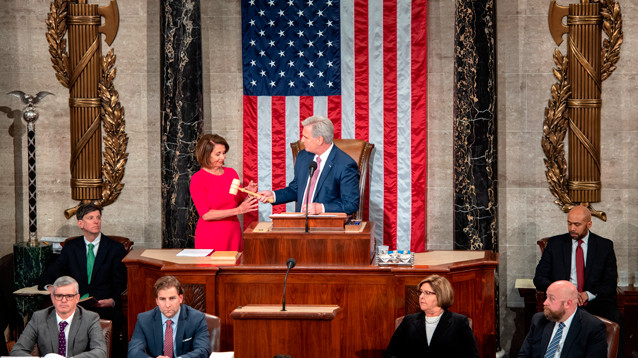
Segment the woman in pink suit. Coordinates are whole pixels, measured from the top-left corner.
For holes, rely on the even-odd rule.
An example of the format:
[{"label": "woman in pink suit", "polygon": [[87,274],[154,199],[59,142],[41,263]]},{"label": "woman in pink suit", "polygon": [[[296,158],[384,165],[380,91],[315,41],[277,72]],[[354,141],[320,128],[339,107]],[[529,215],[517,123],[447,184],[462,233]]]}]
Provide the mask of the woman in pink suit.
[{"label": "woman in pink suit", "polygon": [[[200,217],[197,224],[195,235],[195,248],[202,249],[214,249],[218,251],[243,251],[242,232],[238,215],[258,210],[258,202],[254,197],[244,195],[240,192],[236,196],[229,193],[232,181],[239,178],[235,170],[231,168],[224,167],[224,162],[229,146],[225,139],[215,134],[206,134],[199,139],[196,148],[197,159],[202,168],[191,177],[190,190],[191,196]],[[245,188],[256,193],[257,184],[252,182]]]}]

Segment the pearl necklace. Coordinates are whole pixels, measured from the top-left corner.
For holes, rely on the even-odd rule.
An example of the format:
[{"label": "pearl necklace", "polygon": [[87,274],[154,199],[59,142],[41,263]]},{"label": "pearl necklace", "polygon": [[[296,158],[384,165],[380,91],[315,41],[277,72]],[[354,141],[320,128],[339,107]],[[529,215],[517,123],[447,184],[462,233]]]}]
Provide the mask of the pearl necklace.
[{"label": "pearl necklace", "polygon": [[429,324],[437,324],[439,321],[442,315],[442,314],[440,315],[435,317],[431,317],[425,316],[426,323]]}]

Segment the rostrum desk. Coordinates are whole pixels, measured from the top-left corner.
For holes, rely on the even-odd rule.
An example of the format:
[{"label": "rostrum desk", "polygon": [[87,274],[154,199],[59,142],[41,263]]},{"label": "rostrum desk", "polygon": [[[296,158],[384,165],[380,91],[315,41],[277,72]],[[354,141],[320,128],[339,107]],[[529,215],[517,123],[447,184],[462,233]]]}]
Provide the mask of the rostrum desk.
[{"label": "rostrum desk", "polygon": [[[451,283],[455,291],[455,301],[450,310],[469,316],[473,321],[473,331],[482,357],[494,357],[496,348],[495,339],[495,272],[498,254],[488,251],[480,252],[480,259],[465,260],[463,256],[467,251],[440,252],[458,258],[457,262],[440,263],[410,267],[383,267],[367,264],[304,264],[303,260],[297,259],[297,266],[289,272],[286,289],[286,304],[337,305],[342,308],[340,333],[343,338],[340,343],[341,357],[380,357],[387,346],[395,328],[395,318],[419,311],[418,297],[414,292],[418,283],[429,274],[439,274],[445,276]],[[285,260],[278,264],[244,264],[250,253],[247,249],[236,265],[218,266],[203,263],[193,264],[180,264],[141,256],[145,250],[133,250],[124,260],[128,270],[128,325],[129,339],[132,334],[138,314],[156,306],[151,287],[160,276],[175,275],[185,288],[184,302],[199,310],[219,316],[221,320],[221,351],[233,350],[233,321],[229,315],[238,307],[253,304],[280,304],[282,299],[283,281],[286,269]],[[310,240],[316,233],[294,233],[298,240]],[[244,238],[259,234],[252,232],[253,224],[245,231]],[[342,240],[348,240],[349,232],[341,232]]]}]

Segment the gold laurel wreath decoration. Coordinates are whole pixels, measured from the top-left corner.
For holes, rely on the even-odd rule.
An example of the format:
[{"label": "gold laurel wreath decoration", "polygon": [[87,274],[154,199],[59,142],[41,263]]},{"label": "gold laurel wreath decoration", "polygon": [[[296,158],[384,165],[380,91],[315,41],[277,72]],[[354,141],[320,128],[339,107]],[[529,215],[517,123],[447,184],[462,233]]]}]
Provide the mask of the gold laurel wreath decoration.
[{"label": "gold laurel wreath decoration", "polygon": [[619,60],[620,48],[623,42],[622,21],[622,16],[619,4],[614,0],[602,0],[601,3],[602,7],[601,12],[603,19],[603,31],[608,38],[603,40],[602,51],[602,59],[601,80],[603,81],[610,76],[612,72],[616,69],[616,64]]},{"label": "gold laurel wreath decoration", "polygon": [[[552,193],[556,198],[555,203],[560,206],[563,211],[567,212],[576,205],[569,196],[567,186],[567,164],[565,159],[564,140],[567,131],[568,121],[565,112],[567,98],[570,94],[569,85],[566,80],[567,66],[567,59],[555,48],[554,57],[554,62],[557,67],[553,69],[554,75],[558,81],[552,87],[552,97],[545,110],[545,118],[543,125],[542,147],[545,155],[546,176]],[[602,54],[601,82],[607,79],[616,68],[623,40],[622,23],[622,16],[619,5],[615,0],[598,0],[601,4],[601,14],[603,18],[603,31],[608,38],[603,40]],[[590,203],[579,203],[589,208],[592,215],[606,221],[607,217],[605,212],[595,210]]]},{"label": "gold laurel wreath decoration", "polygon": [[565,159],[565,147],[564,140],[567,132],[568,124],[568,119],[566,115],[567,100],[571,94],[570,85],[568,84],[566,76],[568,59],[556,48],[553,57],[555,68],[552,69],[557,82],[552,85],[551,92],[552,99],[548,101],[548,105],[545,109],[545,118],[543,124],[543,135],[541,141],[543,151],[546,157],[544,162],[547,169],[545,173],[552,193],[557,199],[553,202],[559,205],[565,213],[575,206],[568,194],[567,185],[567,163]]},{"label": "gold laurel wreath decoration", "polygon": [[[112,204],[119,196],[124,186],[122,182],[128,157],[127,149],[128,139],[125,130],[124,109],[119,101],[119,95],[113,84],[116,73],[115,65],[116,57],[112,48],[102,60],[102,74],[98,87],[101,104],[100,112],[102,127],[105,133],[103,140],[103,155],[102,172],[103,180],[102,199],[93,202],[102,207]],[[67,29],[66,22],[68,0],[53,0],[50,6],[50,12],[46,21],[47,27],[46,37],[49,44],[49,50],[57,79],[65,88],[69,88],[69,62],[65,37]],[[64,214],[67,219],[71,218],[76,212],[80,204],[65,210]]]},{"label": "gold laurel wreath decoration", "polygon": [[119,101],[119,94],[115,89],[113,83],[116,74],[116,70],[114,66],[116,59],[112,48],[102,62],[102,77],[98,87],[98,92],[101,100],[102,118],[103,127],[105,134],[104,138],[103,163],[102,172],[104,181],[102,194],[102,198],[97,204],[103,207],[109,205],[115,201],[123,189],[124,185],[121,181],[123,178],[128,157],[128,153],[126,153],[128,138],[124,130],[125,126],[124,113],[124,109]]},{"label": "gold laurel wreath decoration", "polygon": [[68,64],[69,59],[66,50],[66,40],[64,37],[67,29],[66,26],[67,6],[68,0],[54,0],[50,5],[50,11],[46,19],[47,30],[46,37],[49,44],[49,51],[56,77],[62,86],[68,89],[69,85]]}]

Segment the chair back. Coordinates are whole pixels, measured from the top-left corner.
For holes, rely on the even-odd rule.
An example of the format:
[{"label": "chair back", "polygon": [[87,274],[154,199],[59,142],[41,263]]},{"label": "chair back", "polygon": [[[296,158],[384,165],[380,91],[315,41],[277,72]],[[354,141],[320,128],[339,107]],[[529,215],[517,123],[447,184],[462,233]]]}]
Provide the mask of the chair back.
[{"label": "chair back", "polygon": [[219,352],[220,346],[220,326],[221,326],[219,317],[215,316],[211,314],[205,313],[206,321],[210,338],[210,349],[211,353],[214,352]]},{"label": "chair back", "polygon": [[619,346],[619,341],[620,329],[618,324],[605,318],[599,316],[595,316],[599,319],[605,324],[606,330],[606,338],[608,346],[608,350],[607,355],[608,358],[612,358],[616,357],[618,352]]},{"label": "chair back", "polygon": [[107,354],[107,358],[111,358],[112,344],[113,328],[112,321],[110,320],[104,319],[100,319],[100,323],[104,336],[106,344]]},{"label": "chair back", "polygon": [[537,245],[538,245],[541,251],[541,255],[543,253],[545,248],[547,245],[549,238],[545,237],[547,238],[543,238],[537,241]]},{"label": "chair back", "polygon": [[[110,236],[110,235],[107,237],[122,244],[124,247],[127,253],[129,253],[132,249],[133,244],[135,243],[128,238],[120,236]],[[82,237],[83,236],[74,236],[66,239],[60,244],[63,248],[66,242],[77,238]]]},{"label": "chair back", "polygon": [[[358,166],[360,177],[359,183],[360,197],[359,209],[355,214],[354,219],[359,220],[363,220],[364,207],[366,200],[366,186],[368,181],[369,163],[372,150],[375,146],[367,141],[356,139],[334,139],[333,142],[337,147],[354,159]],[[290,143],[292,151],[293,159],[293,164],[296,159],[298,153],[305,148],[301,140]]]}]

